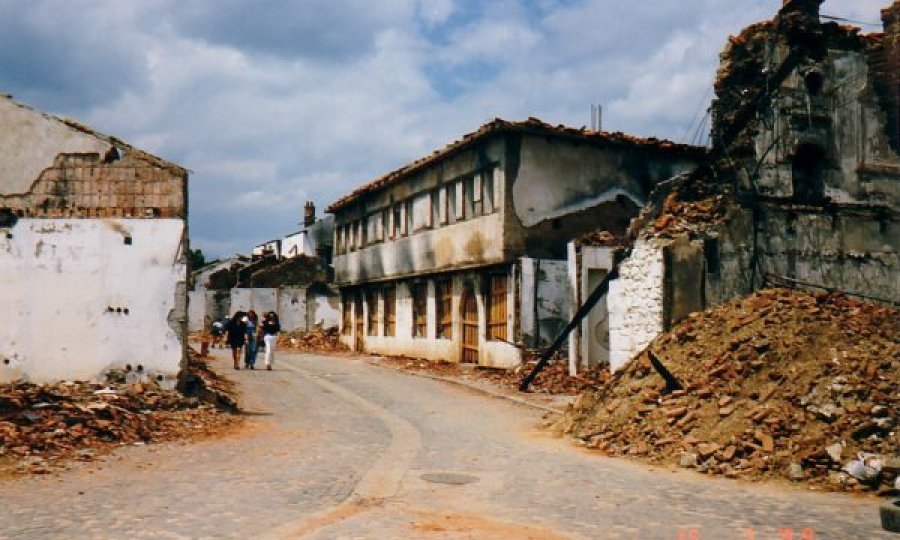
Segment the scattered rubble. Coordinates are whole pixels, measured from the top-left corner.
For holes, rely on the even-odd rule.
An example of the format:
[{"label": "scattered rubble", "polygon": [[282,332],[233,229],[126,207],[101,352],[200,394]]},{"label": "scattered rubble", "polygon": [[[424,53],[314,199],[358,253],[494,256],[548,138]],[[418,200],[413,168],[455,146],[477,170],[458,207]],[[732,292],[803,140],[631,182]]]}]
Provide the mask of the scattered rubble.
[{"label": "scattered rubble", "polygon": [[[529,354],[523,364],[514,370],[483,368],[470,364],[461,364],[444,361],[433,361],[396,356],[379,357],[378,363],[385,364],[408,371],[446,377],[486,381],[499,387],[517,390],[522,378],[532,370],[537,360],[537,355]],[[597,387],[608,379],[609,371],[603,367],[584,372],[574,377],[568,375],[568,365],[562,358],[558,357],[537,376],[531,387],[532,392],[538,394],[575,396],[588,388]]]},{"label": "scattered rubble", "polygon": [[711,474],[749,478],[782,477],[833,490],[871,490],[893,486],[900,469],[897,421],[900,416],[900,397],[896,391],[900,380],[900,309],[856,301],[840,294],[812,294],[784,289],[769,289],[688,317],[648,347],[685,388],[665,395],[665,384],[645,353],[593,389],[586,390],[556,427],[592,447],[611,455],[639,456],[653,462],[677,464]]},{"label": "scattered rubble", "polygon": [[316,327],[315,329],[307,332],[302,331],[281,333],[278,338],[278,347],[297,351],[308,352],[324,352],[329,353],[349,351],[348,347],[340,342],[340,334],[337,328],[322,329],[321,327]]},{"label": "scattered rubble", "polygon": [[[189,397],[173,390],[163,390],[154,380],[144,380],[136,382],[110,382],[106,384],[68,381],[52,384],[15,383],[0,385],[0,472],[45,474],[72,460],[89,461],[121,445],[147,443],[189,438],[215,433],[237,422],[237,417],[222,413],[221,409],[196,397]],[[225,386],[205,365],[194,359],[190,371],[203,383],[198,385],[210,392],[226,394]]]}]

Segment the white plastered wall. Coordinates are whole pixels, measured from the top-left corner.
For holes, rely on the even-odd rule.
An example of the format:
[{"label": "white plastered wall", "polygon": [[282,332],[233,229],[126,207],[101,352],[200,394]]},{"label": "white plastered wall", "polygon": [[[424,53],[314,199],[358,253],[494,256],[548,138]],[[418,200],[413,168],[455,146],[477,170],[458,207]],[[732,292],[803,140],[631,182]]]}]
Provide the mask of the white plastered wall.
[{"label": "white plastered wall", "polygon": [[176,295],[185,278],[186,270],[181,252],[185,223],[179,219],[30,219],[24,218],[0,237],[0,297],[4,300],[0,314],[0,381],[23,379],[39,382],[67,379],[97,379],[106,369],[142,365],[148,373],[174,377],[179,370],[183,351],[179,337],[167,320],[176,307]]}]

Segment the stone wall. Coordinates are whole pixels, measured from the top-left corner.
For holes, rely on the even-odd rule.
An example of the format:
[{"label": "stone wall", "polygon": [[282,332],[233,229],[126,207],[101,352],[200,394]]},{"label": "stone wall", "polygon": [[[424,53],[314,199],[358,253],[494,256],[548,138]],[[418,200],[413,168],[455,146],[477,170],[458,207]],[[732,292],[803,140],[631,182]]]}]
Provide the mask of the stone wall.
[{"label": "stone wall", "polygon": [[621,263],[619,270],[619,278],[611,282],[607,302],[609,313],[610,351],[610,368],[615,370],[620,368],[664,330],[664,279],[665,275],[664,260],[664,243],[656,240],[639,240],[635,245],[630,257]]}]

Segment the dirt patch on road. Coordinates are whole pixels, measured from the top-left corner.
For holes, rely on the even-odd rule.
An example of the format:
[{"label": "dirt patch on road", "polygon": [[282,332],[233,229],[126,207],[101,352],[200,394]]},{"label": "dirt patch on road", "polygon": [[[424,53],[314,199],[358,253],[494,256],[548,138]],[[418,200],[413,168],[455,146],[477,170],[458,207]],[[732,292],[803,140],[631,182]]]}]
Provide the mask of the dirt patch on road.
[{"label": "dirt patch on road", "polygon": [[476,538],[483,540],[562,540],[566,538],[550,530],[505,522],[483,516],[422,510],[413,510],[414,521],[409,525],[410,531],[414,533],[416,538],[434,538],[439,539]]}]

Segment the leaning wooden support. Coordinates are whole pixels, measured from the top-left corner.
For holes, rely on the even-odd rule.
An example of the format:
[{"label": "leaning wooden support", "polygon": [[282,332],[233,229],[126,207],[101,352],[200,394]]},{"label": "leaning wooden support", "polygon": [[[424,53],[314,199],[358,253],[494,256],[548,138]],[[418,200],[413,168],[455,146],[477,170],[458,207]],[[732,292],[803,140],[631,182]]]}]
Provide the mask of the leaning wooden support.
[{"label": "leaning wooden support", "polygon": [[522,382],[519,387],[520,392],[527,392],[531,384],[540,372],[545,368],[549,361],[567,339],[569,335],[580,323],[588,314],[591,310],[608,292],[610,282],[618,277],[618,264],[617,262],[611,270],[598,286],[580,307],[568,325],[562,330],[553,343],[541,356],[537,364],[531,372]]},{"label": "leaning wooden support", "polygon": [[661,362],[655,354],[651,350],[647,349],[647,353],[652,366],[666,382],[666,386],[662,393],[665,395],[669,394],[674,391],[684,389],[681,384],[674,376]]}]

